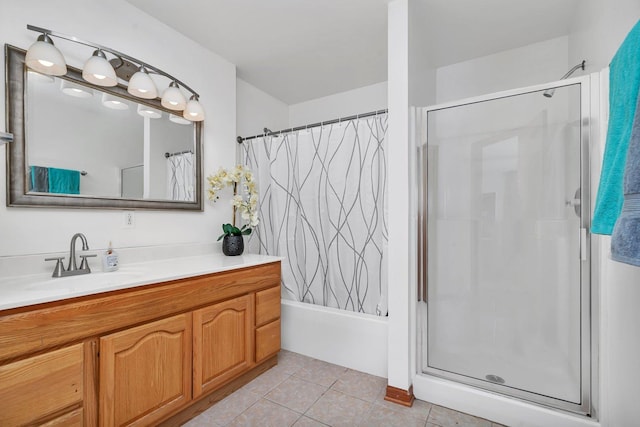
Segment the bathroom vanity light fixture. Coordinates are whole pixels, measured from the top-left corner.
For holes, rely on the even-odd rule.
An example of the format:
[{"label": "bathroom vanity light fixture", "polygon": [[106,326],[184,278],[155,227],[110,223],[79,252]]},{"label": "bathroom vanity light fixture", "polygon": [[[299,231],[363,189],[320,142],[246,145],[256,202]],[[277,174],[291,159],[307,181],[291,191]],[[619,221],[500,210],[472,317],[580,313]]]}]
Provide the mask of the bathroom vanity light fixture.
[{"label": "bathroom vanity light fixture", "polygon": [[198,96],[194,94],[191,97],[184,110],[183,115],[184,118],[191,121],[202,121],[204,118],[204,111],[200,103],[199,104]]},{"label": "bathroom vanity light fixture", "polygon": [[44,32],[38,37],[36,42],[32,44],[28,50],[25,58],[25,62],[27,66],[36,71],[49,75],[59,76],[67,73],[66,62],[61,52],[55,46],[48,33]]},{"label": "bathroom vanity light fixture", "polygon": [[143,64],[131,78],[127,90],[130,94],[140,98],[149,99],[155,99],[157,96],[157,89],[154,82],[149,75]]},{"label": "bathroom vanity light fixture", "polygon": [[161,104],[166,108],[173,110],[184,110],[186,106],[186,99],[180,90],[178,85],[174,80],[165,90],[162,95],[162,99]]},{"label": "bathroom vanity light fixture", "polygon": [[97,49],[89,59],[84,64],[82,75],[83,79],[98,86],[112,87],[117,85],[117,79],[115,71],[112,65],[107,61],[106,56],[102,50]]},{"label": "bathroom vanity light fixture", "polygon": [[[27,25],[27,29],[41,34],[36,41],[28,50],[24,61],[28,67],[42,74],[58,76],[66,74],[67,70],[66,62],[63,55],[54,45],[51,36],[93,48],[93,54],[84,64],[82,75],[83,79],[95,85],[107,87],[118,85],[118,76],[124,81],[128,80],[127,87],[127,92],[136,97],[146,99],[155,99],[158,95],[158,90],[155,83],[150,74],[162,76],[172,82],[162,93],[161,104],[165,108],[177,111],[183,111],[182,116],[192,122],[204,120],[204,110],[199,101],[199,95],[187,85],[165,72],[149,64],[110,48],[91,42],[81,40],[74,36],[66,35],[43,28]],[[138,71],[130,77],[123,77],[126,73],[121,74],[118,69],[127,65],[137,67]],[[181,89],[181,87],[192,94],[188,103]],[[107,60],[107,53],[118,59]]]}]

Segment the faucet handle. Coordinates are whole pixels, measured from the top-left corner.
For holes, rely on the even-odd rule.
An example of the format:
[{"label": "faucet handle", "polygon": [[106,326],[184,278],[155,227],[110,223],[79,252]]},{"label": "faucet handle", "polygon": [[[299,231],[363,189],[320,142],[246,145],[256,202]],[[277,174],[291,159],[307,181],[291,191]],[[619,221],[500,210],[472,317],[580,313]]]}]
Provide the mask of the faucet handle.
[{"label": "faucet handle", "polygon": [[58,277],[62,277],[62,273],[65,271],[64,266],[62,261],[66,258],[63,256],[61,257],[55,257],[45,258],[45,261],[57,261],[52,277],[56,278]]},{"label": "faucet handle", "polygon": [[86,254],[84,255],[80,255],[78,256],[82,259],[80,267],[80,270],[86,269],[87,270],[90,272],[90,268],[87,261],[87,258],[92,257],[97,257],[97,254]]}]

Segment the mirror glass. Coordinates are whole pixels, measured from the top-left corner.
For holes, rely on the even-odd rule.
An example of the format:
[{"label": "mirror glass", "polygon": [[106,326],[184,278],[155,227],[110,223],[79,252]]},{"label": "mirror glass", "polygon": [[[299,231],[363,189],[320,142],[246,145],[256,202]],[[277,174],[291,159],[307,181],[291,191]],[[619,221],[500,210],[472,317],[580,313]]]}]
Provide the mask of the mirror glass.
[{"label": "mirror glass", "polygon": [[[201,209],[200,156],[201,123],[186,121],[180,114],[161,107],[159,100],[142,100],[127,94],[125,85],[108,88],[92,85],[81,78],[80,71],[70,67],[67,75],[60,77],[47,76],[27,69],[24,65],[24,50],[22,56],[13,53],[13,60],[7,60],[9,81],[21,83],[22,91],[8,91],[9,124],[16,142],[10,146],[10,185],[21,187],[21,194],[11,191],[18,199],[8,205],[48,205],[166,209]],[[6,55],[12,51],[6,46]]]}]

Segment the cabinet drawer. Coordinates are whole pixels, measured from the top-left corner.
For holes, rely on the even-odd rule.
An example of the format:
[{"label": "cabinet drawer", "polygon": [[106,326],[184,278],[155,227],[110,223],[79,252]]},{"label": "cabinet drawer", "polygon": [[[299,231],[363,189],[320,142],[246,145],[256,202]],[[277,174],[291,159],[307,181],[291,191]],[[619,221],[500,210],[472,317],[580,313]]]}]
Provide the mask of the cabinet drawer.
[{"label": "cabinet drawer", "polygon": [[73,346],[26,359],[0,367],[0,400],[2,408],[0,412],[0,425],[21,425],[39,420],[63,409],[81,403],[83,396],[83,344],[78,344]]},{"label": "cabinet drawer", "polygon": [[255,336],[256,343],[255,346],[255,361],[258,363],[275,354],[280,350],[281,343],[280,326],[280,319],[260,327],[256,329]]},{"label": "cabinet drawer", "polygon": [[280,309],[281,303],[280,290],[280,286],[276,286],[262,291],[257,292],[255,298],[256,312],[255,316],[256,318],[255,322],[256,326],[260,326],[277,319],[280,318]]}]

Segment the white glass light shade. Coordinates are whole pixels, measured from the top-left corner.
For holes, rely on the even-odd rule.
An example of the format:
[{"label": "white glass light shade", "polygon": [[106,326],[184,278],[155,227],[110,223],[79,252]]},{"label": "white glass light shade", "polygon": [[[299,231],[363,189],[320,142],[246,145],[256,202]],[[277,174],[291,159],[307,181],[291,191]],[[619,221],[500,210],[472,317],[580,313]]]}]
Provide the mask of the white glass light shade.
[{"label": "white glass light shade", "polygon": [[102,98],[102,104],[106,107],[111,109],[120,110],[126,110],[130,107],[127,103],[116,97],[110,94],[103,93]]},{"label": "white glass light shade", "polygon": [[117,77],[112,65],[108,62],[104,53],[100,50],[96,50],[90,58],[84,64],[82,75],[83,79],[98,86],[111,87],[117,85]]},{"label": "white glass light shade", "polygon": [[25,58],[25,62],[28,67],[43,74],[59,76],[66,74],[67,70],[66,62],[61,52],[56,48],[48,35],[44,34],[38,37],[38,41],[31,45],[26,54]]},{"label": "white glass light shade", "polygon": [[169,87],[166,88],[162,95],[161,104],[165,108],[173,110],[184,110],[186,105],[186,99],[179,88],[176,82],[172,82]]},{"label": "white glass light shade", "polygon": [[129,81],[127,91],[132,95],[140,98],[149,99],[153,99],[157,97],[157,89],[153,81],[147,72],[144,66],[141,66],[138,72],[133,75]]},{"label": "white glass light shade", "polygon": [[137,110],[138,114],[144,117],[149,117],[147,118],[155,119],[160,118],[162,114],[159,110],[149,107],[145,105],[139,104]]},{"label": "white glass light shade", "polygon": [[84,86],[73,83],[66,80],[62,80],[61,85],[61,89],[64,94],[75,97],[80,98],[88,98],[93,96],[93,90]]},{"label": "white glass light shade", "polygon": [[204,111],[196,96],[192,96],[187,104],[185,109],[183,113],[183,117],[188,120],[193,121],[200,121],[204,120]]},{"label": "white glass light shade", "polygon": [[169,116],[169,120],[172,122],[177,123],[175,124],[188,125],[192,123],[192,122],[181,117],[176,115],[170,114]]}]

